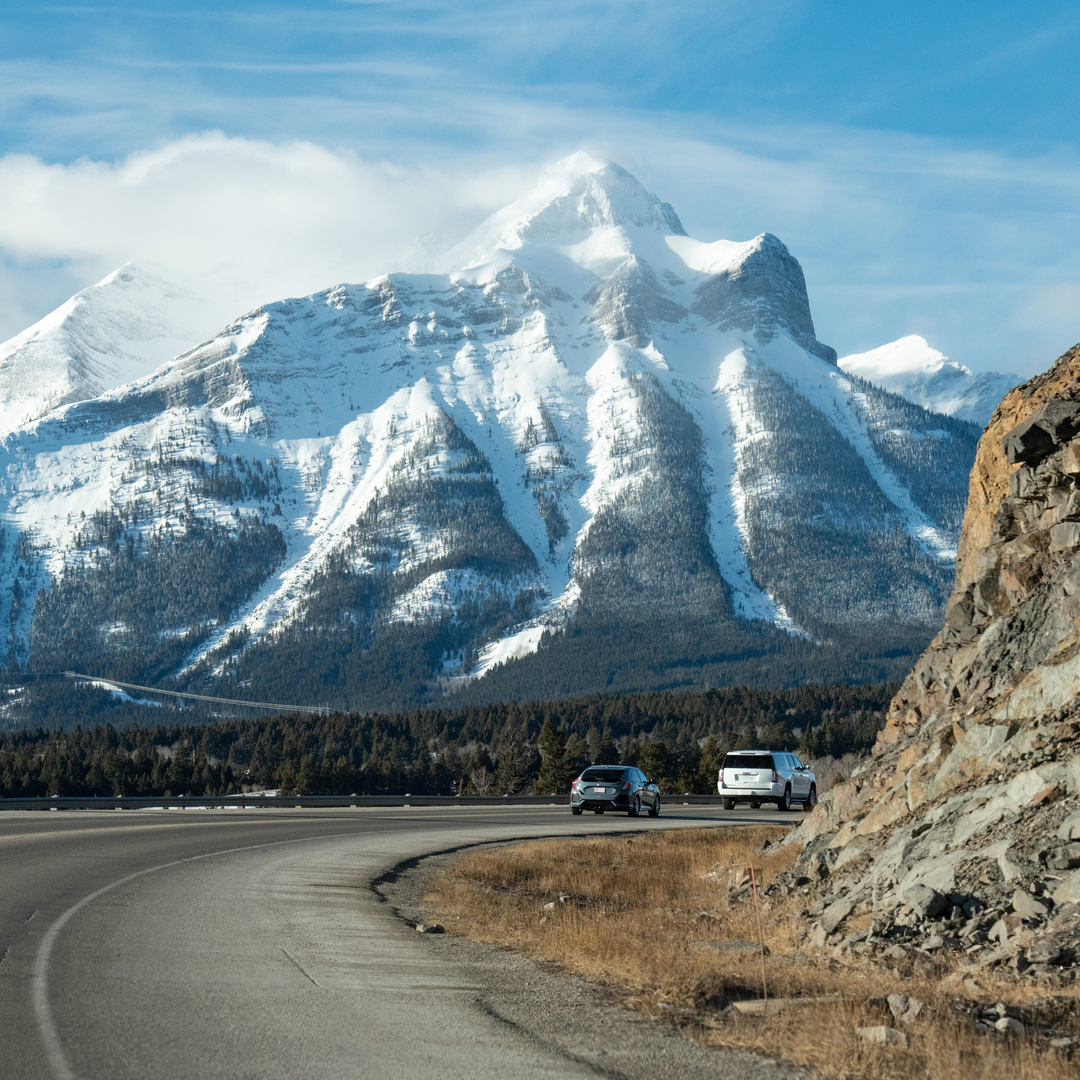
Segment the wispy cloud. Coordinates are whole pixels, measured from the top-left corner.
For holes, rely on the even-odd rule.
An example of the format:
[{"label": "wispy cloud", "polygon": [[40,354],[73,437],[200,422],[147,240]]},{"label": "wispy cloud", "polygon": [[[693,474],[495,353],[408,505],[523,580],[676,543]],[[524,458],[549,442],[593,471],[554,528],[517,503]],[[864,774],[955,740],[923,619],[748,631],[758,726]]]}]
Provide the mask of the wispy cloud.
[{"label": "wispy cloud", "polygon": [[85,286],[126,261],[148,259],[209,280],[236,306],[231,315],[264,302],[423,263],[446,230],[456,239],[495,203],[516,194],[534,172],[495,166],[485,170],[409,168],[372,163],[307,142],[276,144],[209,133],[172,142],[114,163],[83,160],[70,165],[47,164],[27,154],[0,158],[0,253],[0,277],[24,282],[0,317],[0,339],[7,338],[64,298],[56,290]]}]

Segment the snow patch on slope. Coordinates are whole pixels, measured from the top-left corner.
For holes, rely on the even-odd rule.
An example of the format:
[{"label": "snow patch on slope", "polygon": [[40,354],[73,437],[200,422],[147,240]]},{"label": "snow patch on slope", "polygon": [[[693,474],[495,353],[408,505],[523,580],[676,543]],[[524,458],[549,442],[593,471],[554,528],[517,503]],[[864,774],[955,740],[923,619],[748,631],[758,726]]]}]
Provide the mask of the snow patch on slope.
[{"label": "snow patch on slope", "polygon": [[740,479],[739,459],[746,446],[769,434],[754,423],[756,417],[751,407],[749,366],[743,346],[726,355],[721,364],[714,391],[726,422],[726,428],[708,441],[714,452],[714,472],[728,481],[726,497],[720,496],[715,501],[715,511],[712,523],[714,545],[722,575],[732,587],[736,613],[747,619],[760,619],[774,623],[789,632],[805,636],[790,617],[783,605],[761,588],[753,579],[745,552],[749,537],[746,515],[747,493]]}]

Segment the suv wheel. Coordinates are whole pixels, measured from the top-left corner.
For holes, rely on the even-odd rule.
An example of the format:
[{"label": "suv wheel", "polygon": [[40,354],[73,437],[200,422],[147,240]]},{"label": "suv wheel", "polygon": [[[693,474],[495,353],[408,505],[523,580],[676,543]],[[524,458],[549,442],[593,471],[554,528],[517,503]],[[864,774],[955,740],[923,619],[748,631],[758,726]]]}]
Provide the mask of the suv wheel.
[{"label": "suv wheel", "polygon": [[750,801],[750,808],[755,810],[759,809],[761,805],[761,801]]},{"label": "suv wheel", "polygon": [[785,789],[783,796],[777,800],[778,809],[782,811],[790,811],[792,801],[790,784]]},{"label": "suv wheel", "polygon": [[807,799],[803,803],[804,810],[808,812],[812,811],[817,804],[816,784],[811,786]]},{"label": "suv wheel", "polygon": [[722,805],[725,810],[730,810],[734,809],[735,805],[735,800],[732,798],[722,798]]}]

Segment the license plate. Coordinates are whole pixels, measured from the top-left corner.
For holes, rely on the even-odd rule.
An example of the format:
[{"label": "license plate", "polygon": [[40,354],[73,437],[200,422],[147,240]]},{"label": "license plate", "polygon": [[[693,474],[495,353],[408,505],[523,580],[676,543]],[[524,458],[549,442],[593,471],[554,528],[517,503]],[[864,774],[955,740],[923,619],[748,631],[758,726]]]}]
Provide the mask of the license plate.
[{"label": "license plate", "polygon": [[605,787],[592,787],[592,793],[597,794],[609,794],[609,789]]}]

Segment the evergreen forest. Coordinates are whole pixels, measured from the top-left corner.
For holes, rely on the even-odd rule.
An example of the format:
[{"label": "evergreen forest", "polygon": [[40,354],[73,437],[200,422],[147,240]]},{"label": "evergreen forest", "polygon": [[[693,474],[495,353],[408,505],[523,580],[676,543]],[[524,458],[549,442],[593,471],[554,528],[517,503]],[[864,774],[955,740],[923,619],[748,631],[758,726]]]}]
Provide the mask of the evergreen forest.
[{"label": "evergreen forest", "polygon": [[[868,751],[880,730],[896,684],[863,685],[837,684],[781,690],[741,688],[601,695],[550,702],[498,703],[387,714],[280,715],[255,719],[212,720],[201,724],[145,723],[148,712],[175,718],[174,710],[127,704],[127,727],[106,723],[64,731],[41,728],[8,733],[0,742],[0,797],[160,795],[223,795],[274,788],[283,794],[447,795],[567,793],[570,781],[589,762],[618,762],[640,766],[668,793],[713,793],[722,756],[736,748],[794,749],[806,760]],[[86,696],[104,707],[107,691],[65,682],[66,693]]]}]

